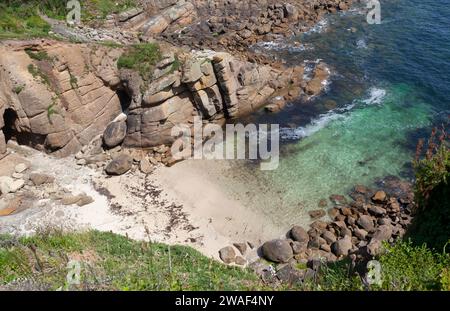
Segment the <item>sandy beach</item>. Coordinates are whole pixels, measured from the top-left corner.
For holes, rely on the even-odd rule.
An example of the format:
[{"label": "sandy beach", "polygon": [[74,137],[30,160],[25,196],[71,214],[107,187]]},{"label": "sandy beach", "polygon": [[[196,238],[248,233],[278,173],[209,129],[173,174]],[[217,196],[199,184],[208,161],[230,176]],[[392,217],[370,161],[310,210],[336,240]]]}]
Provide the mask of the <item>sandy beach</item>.
[{"label": "sandy beach", "polygon": [[[235,198],[228,197],[221,185],[215,178],[230,167],[226,161],[184,161],[170,168],[161,166],[149,175],[141,173],[137,167],[125,175],[114,177],[108,177],[100,170],[94,170],[85,166],[78,166],[73,158],[57,159],[25,147],[20,147],[17,151],[0,161],[0,168],[8,168],[13,158],[15,163],[20,163],[23,154],[27,153],[27,161],[32,164],[28,171],[50,174],[55,177],[55,183],[36,190],[26,185],[23,190],[29,192],[29,199],[20,211],[5,217],[0,217],[0,232],[27,235],[49,227],[63,228],[69,230],[79,230],[94,229],[122,234],[134,239],[192,246],[209,257],[218,258],[218,250],[234,243],[249,242],[257,247],[264,241],[282,236],[285,229],[274,223],[265,215],[246,207]],[[58,200],[53,199],[52,194],[60,191],[76,194],[85,194],[93,198],[93,202],[84,206],[64,205]],[[256,248],[248,257],[256,256]]]}]

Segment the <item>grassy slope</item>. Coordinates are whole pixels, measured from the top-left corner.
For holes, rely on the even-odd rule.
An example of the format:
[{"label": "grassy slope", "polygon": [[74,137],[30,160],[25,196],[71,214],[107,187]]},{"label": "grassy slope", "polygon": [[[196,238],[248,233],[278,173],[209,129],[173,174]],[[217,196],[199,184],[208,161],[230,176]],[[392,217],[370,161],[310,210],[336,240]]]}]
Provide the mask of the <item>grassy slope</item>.
[{"label": "grassy slope", "polygon": [[[0,236],[0,286],[15,282],[16,286],[25,280],[33,280],[34,289],[107,290],[295,290],[362,290],[366,289],[358,276],[349,272],[349,261],[343,261],[323,267],[315,282],[311,281],[301,286],[266,286],[251,270],[234,267],[229,267],[207,258],[191,248],[180,246],[172,246],[156,243],[137,242],[115,234],[90,231],[83,233],[75,233],[63,234],[56,232],[49,234],[44,233],[30,238],[15,239],[9,236]],[[450,290],[450,256],[434,253],[424,247],[415,247],[409,243],[401,242],[395,246],[388,248],[388,252],[379,259],[382,265],[382,286],[372,286],[370,290]],[[77,286],[67,286],[68,263],[71,259],[82,262],[81,284]]]},{"label": "grassy slope", "polygon": [[81,285],[70,289],[123,290],[240,290],[263,289],[263,285],[254,274],[247,270],[235,267],[228,267],[203,256],[192,248],[179,246],[169,246],[156,243],[137,242],[115,234],[92,231],[84,233],[64,234],[59,233],[41,234],[35,237],[15,240],[3,235],[0,240],[0,286],[18,279],[32,279],[38,284],[43,284],[49,289],[66,288],[67,264],[71,259],[84,261],[82,269],[82,280]]},{"label": "grassy slope", "polygon": [[[0,3],[0,39],[10,38],[21,39],[41,37],[47,37],[51,26],[43,20],[38,13],[44,14],[54,19],[64,20],[69,11],[66,7],[66,1],[60,0],[5,0]],[[136,0],[91,0],[89,1],[81,1],[81,19],[86,23],[102,21],[107,15],[124,11],[135,6]]]}]

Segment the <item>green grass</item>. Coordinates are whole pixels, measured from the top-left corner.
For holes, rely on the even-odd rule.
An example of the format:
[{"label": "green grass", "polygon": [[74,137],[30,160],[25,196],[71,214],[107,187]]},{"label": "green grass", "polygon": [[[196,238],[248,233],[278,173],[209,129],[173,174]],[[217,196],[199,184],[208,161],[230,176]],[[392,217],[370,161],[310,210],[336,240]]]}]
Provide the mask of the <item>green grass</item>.
[{"label": "green grass", "polygon": [[[59,0],[2,0],[0,4],[0,39],[11,39],[9,38],[23,39],[41,37],[49,37],[48,33],[51,29],[50,25],[40,17],[40,13],[49,17],[60,20],[65,20],[69,11],[66,7],[67,1]],[[107,15],[120,12],[125,11],[136,6],[136,0],[92,0],[88,1],[81,1],[81,18],[83,22],[88,23],[98,21],[102,22]]]},{"label": "green grass", "polygon": [[51,26],[41,18],[37,13],[37,7],[30,1],[7,1],[0,4],[0,38],[19,38],[40,37],[47,36]]},{"label": "green grass", "polygon": [[120,57],[117,62],[118,68],[125,68],[134,70],[140,73],[141,77],[145,80],[150,80],[155,66],[162,58],[162,57],[159,45],[154,43],[147,43],[143,44],[138,44],[131,47],[124,53]]},{"label": "green grass", "polygon": [[41,79],[42,82],[47,85],[50,86],[50,80],[48,76],[38,67],[32,64],[29,64],[27,68],[30,73],[33,77],[37,79],[37,78]]},{"label": "green grass", "polygon": [[253,273],[247,270],[235,267],[228,267],[205,257],[192,248],[180,246],[170,246],[162,244],[133,241],[125,237],[110,233],[103,233],[95,231],[90,231],[83,233],[75,233],[63,234],[59,232],[43,233],[33,237],[15,240],[9,236],[0,236],[0,284],[5,284],[21,278],[30,278],[50,289],[66,288],[67,264],[71,258],[85,258],[81,271],[82,276],[80,285],[70,289],[147,290],[240,290],[263,289],[263,285]]},{"label": "green grass", "polygon": [[17,94],[19,94],[24,90],[25,86],[26,85],[17,85],[19,86],[15,86],[13,89],[13,92]]},{"label": "green grass", "polygon": [[29,57],[35,60],[39,61],[48,60],[46,61],[51,61],[51,59],[48,55],[46,51],[33,51],[32,49],[27,48],[25,51]]},{"label": "green grass", "polygon": [[[424,246],[415,246],[410,242],[399,242],[393,246],[386,246],[387,252],[376,259],[381,263],[381,284],[367,287],[363,284],[361,277],[355,273],[349,260],[344,260],[331,264],[323,265],[316,277],[301,285],[266,286],[251,270],[235,267],[229,267],[206,257],[190,247],[178,246],[169,246],[164,244],[135,241],[119,235],[95,231],[80,233],[65,233],[54,231],[42,232],[32,237],[18,239],[5,235],[0,237],[0,286],[19,280],[33,280],[37,288],[83,290],[119,290],[124,291],[147,290],[310,290],[318,291],[371,290],[450,290],[450,255],[431,251]],[[68,263],[73,260],[79,261],[81,268],[81,282],[77,285],[69,285],[66,281],[69,270]],[[299,269],[307,268],[302,264]]]}]

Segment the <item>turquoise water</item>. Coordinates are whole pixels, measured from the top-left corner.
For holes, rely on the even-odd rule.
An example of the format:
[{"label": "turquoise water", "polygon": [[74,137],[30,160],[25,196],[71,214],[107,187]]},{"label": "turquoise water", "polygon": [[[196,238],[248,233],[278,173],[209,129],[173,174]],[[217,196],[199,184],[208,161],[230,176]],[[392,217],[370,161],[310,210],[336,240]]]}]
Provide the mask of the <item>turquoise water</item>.
[{"label": "turquoise water", "polygon": [[[236,172],[229,176],[234,182],[228,191],[246,204],[271,215],[276,214],[278,222],[291,223],[307,222],[305,211],[318,208],[318,201],[334,193],[345,194],[356,184],[372,185],[377,178],[394,175],[407,179],[412,179],[411,161],[418,139],[427,135],[433,125],[446,121],[450,111],[450,2],[439,0],[399,0],[395,1],[382,1],[382,25],[370,25],[365,22],[365,16],[360,9],[329,17],[311,32],[289,41],[277,42],[256,47],[264,53],[270,53],[292,64],[321,59],[329,65],[332,73],[326,93],[308,103],[294,102],[281,112],[276,114],[259,113],[243,121],[259,123],[277,123],[281,125],[282,142],[280,165],[276,171],[262,172],[255,163],[237,164]],[[293,41],[301,42],[301,47],[294,45]]]}]

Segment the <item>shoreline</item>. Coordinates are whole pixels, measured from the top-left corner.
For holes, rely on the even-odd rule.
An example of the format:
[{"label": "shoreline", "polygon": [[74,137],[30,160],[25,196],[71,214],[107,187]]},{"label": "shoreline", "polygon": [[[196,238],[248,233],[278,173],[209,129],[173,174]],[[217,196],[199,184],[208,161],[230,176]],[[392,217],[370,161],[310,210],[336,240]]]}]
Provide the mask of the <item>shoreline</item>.
[{"label": "shoreline", "polygon": [[[192,247],[209,257],[219,259],[219,251],[223,246],[235,243],[249,243],[256,247],[246,255],[249,261],[257,259],[256,248],[265,241],[274,237],[281,237],[286,228],[279,227],[262,214],[245,207],[239,202],[227,196],[206,172],[202,172],[191,165],[190,161],[184,161],[170,168],[160,166],[150,175],[143,174],[136,167],[125,175],[114,177],[106,176],[100,171],[78,166],[73,158],[56,159],[29,148],[17,146],[17,150],[0,161],[0,168],[11,167],[12,158],[15,164],[28,162],[31,166],[25,172],[23,179],[36,172],[52,175],[55,179],[54,183],[38,187],[27,182],[25,186],[13,195],[20,197],[24,193],[31,198],[22,207],[10,215],[0,217],[0,232],[16,235],[29,235],[51,227],[74,231],[89,229],[114,232],[138,240],[149,240],[173,245],[178,244]],[[59,197],[52,195],[61,191],[75,195],[84,194],[92,198],[93,202],[82,206],[74,204],[64,205]],[[6,201],[2,200],[2,208]]]}]

